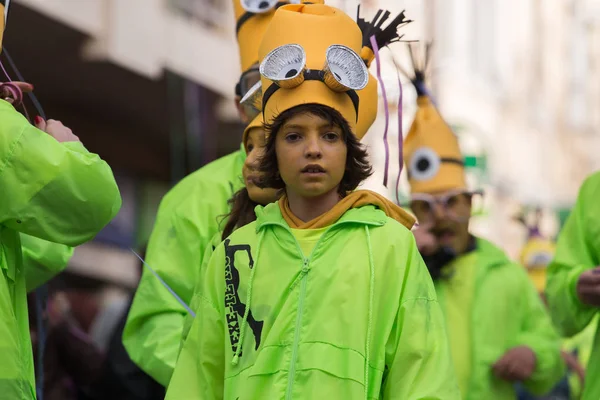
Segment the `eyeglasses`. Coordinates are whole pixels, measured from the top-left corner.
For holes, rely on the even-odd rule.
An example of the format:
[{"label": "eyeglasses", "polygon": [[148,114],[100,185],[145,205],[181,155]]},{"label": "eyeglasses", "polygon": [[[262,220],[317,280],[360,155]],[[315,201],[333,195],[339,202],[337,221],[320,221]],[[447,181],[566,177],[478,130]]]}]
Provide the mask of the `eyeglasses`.
[{"label": "eyeglasses", "polygon": [[483,195],[483,191],[452,190],[442,195],[436,196],[423,193],[416,193],[412,195],[409,205],[412,211],[420,217],[421,223],[424,220],[432,220],[435,216],[434,214],[438,204],[447,217],[454,219],[462,219],[464,216],[459,215],[460,209],[460,205],[464,203],[463,200],[466,199],[470,201],[474,195]]},{"label": "eyeglasses", "polygon": [[239,97],[243,98],[248,92],[256,83],[260,81],[260,73],[258,67],[252,67],[242,73],[238,82],[235,89],[236,93]]}]

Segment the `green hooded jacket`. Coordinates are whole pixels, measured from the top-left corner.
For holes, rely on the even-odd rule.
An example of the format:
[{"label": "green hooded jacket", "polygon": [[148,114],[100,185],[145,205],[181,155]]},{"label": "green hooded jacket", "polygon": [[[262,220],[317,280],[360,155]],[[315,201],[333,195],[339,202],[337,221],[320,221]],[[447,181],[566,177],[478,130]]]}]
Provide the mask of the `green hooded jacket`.
[{"label": "green hooded jacket", "polygon": [[[0,207],[0,393],[4,399],[35,399],[35,390],[32,348],[28,323],[26,292],[38,286],[64,266],[64,258],[70,250],[38,241],[32,238],[73,246],[81,244],[93,238],[119,211],[121,203],[119,191],[110,167],[96,155],[88,152],[80,142],[60,143],[46,133],[34,127],[6,101],[0,101],[0,187],[3,191]],[[44,266],[32,259],[47,257]],[[21,237],[25,240],[26,252],[22,253]]]},{"label": "green hooded jacket", "polygon": [[[600,308],[586,305],[579,300],[576,290],[577,281],[582,272],[600,266],[600,171],[587,178],[581,188],[576,203],[559,236],[555,256],[548,268],[546,293],[552,318],[555,325],[565,337],[573,336],[586,328],[595,316],[599,314]],[[595,400],[600,399],[600,335],[597,329],[591,355],[587,369],[583,400]]]},{"label": "green hooded jacket", "polygon": [[[244,149],[210,163],[184,179],[168,192],[161,202],[146,253],[146,261],[186,304],[190,304],[205,250],[215,234],[220,231],[220,223],[229,211],[228,199],[243,186],[241,173],[245,157]],[[164,386],[168,385],[178,356],[186,311],[152,273],[145,269],[134,298],[123,334],[123,343],[131,359],[143,370]]]},{"label": "green hooded jacket", "polygon": [[[513,383],[501,380],[495,377],[491,368],[509,349],[519,346],[527,346],[536,354],[536,367],[532,376],[524,384],[529,391],[537,395],[545,394],[555,386],[564,376],[565,366],[560,354],[561,341],[537,292],[523,267],[509,260],[503,251],[484,239],[477,239],[474,258],[458,257],[451,266],[456,269],[460,268],[462,258],[477,262],[475,281],[475,291],[470,312],[471,328],[470,348],[468,352],[471,356],[471,371],[467,390],[463,395],[463,400],[514,400],[516,395]],[[447,281],[441,280],[435,283],[442,310],[446,310],[446,300],[444,286],[451,284]],[[461,352],[453,348],[455,354]]]},{"label": "green hooded jacket", "polygon": [[[257,221],[240,228],[216,248],[207,266],[202,270],[197,315],[181,352],[166,399],[357,399],[461,399],[454,373],[443,318],[431,279],[417,249],[412,232],[371,205],[350,209],[322,235],[309,257],[305,257],[297,241],[282,216],[278,203],[256,208]],[[241,352],[235,356],[238,344]]]}]

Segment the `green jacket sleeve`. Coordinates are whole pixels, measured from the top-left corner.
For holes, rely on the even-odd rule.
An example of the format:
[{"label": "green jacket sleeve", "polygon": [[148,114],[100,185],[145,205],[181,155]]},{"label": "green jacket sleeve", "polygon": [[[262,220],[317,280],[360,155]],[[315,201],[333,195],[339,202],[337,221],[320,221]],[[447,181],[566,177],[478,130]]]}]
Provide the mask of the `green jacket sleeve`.
[{"label": "green jacket sleeve", "polygon": [[60,143],[49,135],[33,126],[7,102],[0,100],[0,188],[9,195],[3,196],[0,206],[0,224],[17,231],[43,239],[72,246],[76,246],[93,238],[117,213],[121,204],[119,191],[109,166],[96,155],[88,152],[80,142]]},{"label": "green jacket sleeve", "polygon": [[[205,251],[204,258],[200,271],[202,271],[206,269],[214,250],[218,245],[221,241],[222,232],[216,233],[211,241],[211,245],[209,245]],[[200,302],[201,277],[202,275],[198,273],[198,279],[195,284],[194,289],[193,295],[190,304],[190,309],[195,310],[200,306],[199,302]],[[181,340],[181,348],[185,342],[187,338],[193,322],[194,318],[191,314],[185,314],[183,330]]]},{"label": "green jacket sleeve", "polygon": [[[185,303],[190,304],[204,252],[214,234],[218,231],[218,206],[214,204],[223,202],[221,207],[226,207],[227,199],[210,197],[203,199],[192,197],[181,203],[179,208],[171,208],[170,202],[161,202],[155,225],[149,241],[146,261],[177,294]],[[123,342],[131,359],[143,370],[166,388],[172,375],[179,352],[184,323],[187,312],[149,271],[144,270],[129,313],[123,336]],[[181,199],[164,198],[170,201],[180,201]],[[203,192],[199,186],[198,193]]]},{"label": "green jacket sleeve", "polygon": [[581,273],[600,264],[598,253],[591,241],[594,236],[588,231],[592,225],[600,225],[600,209],[597,205],[600,197],[600,173],[584,181],[575,205],[559,236],[555,257],[548,269],[546,293],[552,320],[563,336],[569,337],[583,330],[598,312],[598,308],[587,306],[580,301],[576,293],[576,284]]},{"label": "green jacket sleeve", "polygon": [[66,267],[69,260],[73,254],[74,248],[66,245],[50,242],[27,235],[21,234],[21,239],[23,263],[25,274],[27,292],[32,291],[59,273]]},{"label": "green jacket sleeve", "polygon": [[396,322],[386,347],[386,371],[382,388],[383,399],[414,400],[420,399],[435,400],[448,400],[461,398],[454,370],[443,316],[431,278],[412,238],[411,246],[407,250],[411,256],[405,270],[404,291]]},{"label": "green jacket sleeve", "polygon": [[548,392],[563,378],[565,371],[565,365],[560,353],[561,349],[561,341],[559,336],[552,324],[548,313],[541,300],[539,295],[522,267],[517,266],[518,271],[521,275],[521,291],[523,295],[523,302],[520,306],[521,314],[521,330],[513,346],[527,346],[536,354],[536,367],[532,376],[524,383],[527,389],[533,394],[542,395]]},{"label": "green jacket sleeve", "polygon": [[223,271],[223,265],[225,256],[224,248],[221,244],[215,251],[207,267],[203,272],[197,298],[196,317],[193,322],[187,339],[184,344],[167,391],[166,400],[192,399],[199,400],[218,400],[224,398],[224,383],[226,335],[222,310],[217,306],[218,291],[224,287],[224,276],[222,272],[217,276],[209,271]]}]

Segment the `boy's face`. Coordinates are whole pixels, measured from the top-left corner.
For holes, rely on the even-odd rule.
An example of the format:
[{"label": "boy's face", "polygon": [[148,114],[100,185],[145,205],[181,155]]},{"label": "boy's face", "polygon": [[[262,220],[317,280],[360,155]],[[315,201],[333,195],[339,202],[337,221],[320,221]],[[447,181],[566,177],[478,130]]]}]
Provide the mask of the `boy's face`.
[{"label": "boy's face", "polygon": [[259,128],[254,128],[249,131],[248,136],[245,143],[244,143],[247,155],[242,171],[244,180],[250,199],[260,204],[265,205],[277,200],[277,190],[272,188],[260,188],[256,183],[260,180],[262,175],[259,171],[259,165],[260,159],[264,154],[266,144],[265,133],[263,129]]},{"label": "boy's face", "polygon": [[293,116],[284,123],[277,133],[275,145],[280,175],[285,184],[288,196],[294,195],[306,198],[313,198],[336,192],[345,172],[347,152],[347,148],[341,127],[333,125],[324,118],[308,113],[304,113]]}]

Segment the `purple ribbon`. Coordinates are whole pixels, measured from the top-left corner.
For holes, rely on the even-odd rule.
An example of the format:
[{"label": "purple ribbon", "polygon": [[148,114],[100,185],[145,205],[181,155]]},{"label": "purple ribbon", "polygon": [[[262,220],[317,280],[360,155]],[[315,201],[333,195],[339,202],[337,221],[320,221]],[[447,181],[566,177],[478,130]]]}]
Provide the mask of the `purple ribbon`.
[{"label": "purple ribbon", "polygon": [[400,179],[403,168],[403,112],[402,108],[403,98],[403,90],[400,75],[397,69],[398,83],[399,89],[398,112],[398,140],[399,162],[399,168],[396,183],[396,196],[397,204],[400,205],[399,190]]},{"label": "purple ribbon", "polygon": [[389,169],[389,147],[387,139],[389,123],[389,108],[388,104],[387,95],[381,74],[381,64],[379,54],[379,49],[374,35],[370,37],[370,41],[376,60],[376,65],[377,77],[382,91],[382,95],[384,100],[385,118],[385,128],[383,137],[384,141],[385,153],[385,165],[383,185],[387,188],[388,177]]}]

